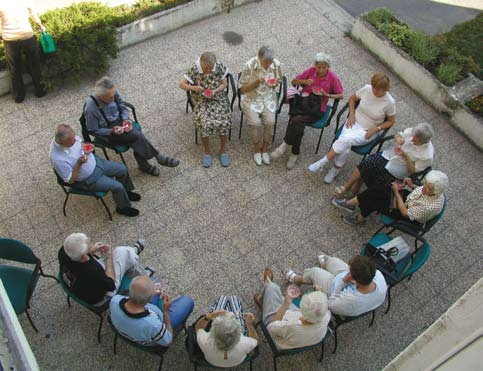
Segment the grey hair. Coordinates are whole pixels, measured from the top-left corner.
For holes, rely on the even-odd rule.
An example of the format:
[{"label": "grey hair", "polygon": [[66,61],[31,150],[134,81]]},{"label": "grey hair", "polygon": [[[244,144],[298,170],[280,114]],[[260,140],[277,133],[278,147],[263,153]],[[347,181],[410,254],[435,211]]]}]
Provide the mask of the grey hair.
[{"label": "grey hair", "polygon": [[214,66],[217,60],[215,54],[211,52],[204,52],[200,57],[200,62],[201,62],[210,66]]},{"label": "grey hair", "polygon": [[275,56],[274,50],[272,49],[267,46],[263,46],[259,49],[258,54],[258,58],[261,60],[269,61],[273,61]]},{"label": "grey hair", "polygon": [[231,312],[219,315],[213,320],[210,332],[210,336],[213,337],[216,348],[221,351],[229,351],[235,347],[240,340],[241,336],[241,324]]},{"label": "grey hair", "polygon": [[328,308],[328,303],[327,296],[323,293],[319,291],[314,291],[304,295],[300,303],[300,308],[303,318],[304,319],[312,323],[318,323],[322,321],[327,312]]},{"label": "grey hair", "polygon": [[426,175],[424,180],[426,184],[427,183],[430,184],[434,195],[438,195],[442,194],[446,190],[449,183],[448,178],[446,174],[440,171],[436,170],[432,170]]},{"label": "grey hair", "polygon": [[145,305],[149,301],[153,294],[154,290],[154,284],[149,277],[145,276],[136,276],[132,281],[129,287],[129,299],[136,304],[141,305]]},{"label": "grey hair", "polygon": [[412,135],[415,136],[424,144],[429,142],[434,134],[434,131],[432,127],[429,123],[424,122],[417,125],[417,126],[412,129]]},{"label": "grey hair", "polygon": [[58,125],[55,131],[55,140],[58,144],[59,143],[67,139],[72,135],[75,134],[74,130],[69,125],[65,124],[60,124],[62,125]]},{"label": "grey hair", "polygon": [[108,91],[112,89],[114,87],[114,83],[111,78],[107,76],[103,76],[103,77],[96,81],[94,89],[94,94],[99,97],[106,95]]},{"label": "grey hair", "polygon": [[320,52],[315,55],[314,62],[315,65],[318,64],[324,63],[328,65],[330,68],[331,62],[331,56],[322,52]]},{"label": "grey hair", "polygon": [[71,260],[78,262],[82,256],[88,253],[89,247],[89,243],[90,239],[86,234],[82,233],[71,233],[64,241],[64,250]]}]

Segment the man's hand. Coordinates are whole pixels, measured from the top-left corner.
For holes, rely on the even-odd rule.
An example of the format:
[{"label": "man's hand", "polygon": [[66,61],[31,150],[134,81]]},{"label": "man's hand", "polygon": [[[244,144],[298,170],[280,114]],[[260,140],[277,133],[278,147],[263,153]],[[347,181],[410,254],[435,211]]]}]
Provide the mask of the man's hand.
[{"label": "man's hand", "polygon": [[244,318],[247,324],[253,324],[255,318],[253,314],[249,312],[248,312],[244,314]]},{"label": "man's hand", "polygon": [[102,252],[102,249],[105,244],[102,242],[94,242],[96,243],[92,243],[89,248],[89,252],[92,253]]},{"label": "man's hand", "polygon": [[123,132],[129,132],[131,131],[133,126],[132,125],[132,121],[129,119],[122,121]]},{"label": "man's hand", "polygon": [[201,94],[204,90],[201,86],[197,85],[193,86],[191,86],[191,91],[193,91]]},{"label": "man's hand", "polygon": [[112,249],[110,245],[104,243],[102,247],[101,246],[101,251],[102,253],[106,258],[111,256],[112,254]]},{"label": "man's hand", "polygon": [[162,302],[163,303],[162,308],[163,306],[163,312],[165,313],[169,312],[169,310],[172,304],[172,301],[170,297],[166,294],[165,294],[161,296]]},{"label": "man's hand", "polygon": [[87,155],[83,154],[85,155],[82,155],[78,158],[77,163],[80,167],[81,166],[88,161],[88,159]]},{"label": "man's hand", "polygon": [[112,128],[112,132],[116,135],[120,135],[123,134],[124,130],[122,126],[115,126]]},{"label": "man's hand", "polygon": [[371,128],[366,131],[365,138],[366,140],[370,138],[375,135],[378,131],[377,127],[375,128]]}]

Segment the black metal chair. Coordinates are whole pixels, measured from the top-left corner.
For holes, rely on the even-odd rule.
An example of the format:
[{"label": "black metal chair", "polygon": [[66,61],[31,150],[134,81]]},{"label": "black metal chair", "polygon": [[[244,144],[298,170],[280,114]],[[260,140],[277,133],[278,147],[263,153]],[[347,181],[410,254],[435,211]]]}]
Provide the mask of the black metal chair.
[{"label": "black metal chair", "polygon": [[[188,328],[188,336],[186,344],[190,361],[194,365],[195,371],[200,367],[212,368],[217,369],[221,368],[225,369],[234,368],[232,367],[219,367],[215,366],[210,363],[204,358],[203,354],[196,354],[194,350],[196,342],[196,336],[193,325]],[[259,354],[259,347],[257,346],[251,353],[247,355],[242,364],[249,363],[249,367],[250,371],[254,370],[253,369],[253,361]],[[233,366],[238,367],[239,366]]]},{"label": "black metal chair", "polygon": [[331,335],[331,331],[328,329],[326,334],[323,339],[319,342],[315,344],[308,346],[298,348],[290,349],[283,349],[285,350],[278,349],[275,343],[263,321],[257,323],[257,328],[259,325],[263,333],[268,342],[273,354],[273,362],[274,370],[277,371],[277,357],[288,356],[304,352],[320,347],[321,352],[319,357],[318,362],[322,362],[324,355],[324,347],[325,343]]},{"label": "black metal chair", "polygon": [[[233,76],[231,73],[227,73],[227,78],[228,82],[227,86],[225,90],[225,94],[229,100],[231,112],[233,112],[233,107],[236,97],[236,88]],[[186,91],[187,98],[186,105],[186,112],[188,114],[190,106],[192,111],[194,110],[194,103],[192,99],[190,91]],[[195,126],[195,144],[198,144],[198,130]],[[231,140],[231,127],[229,130],[229,140]],[[232,97],[230,98],[230,93]]]},{"label": "black metal chair", "polygon": [[[87,128],[86,118],[84,114],[85,108],[85,103],[79,120],[81,127],[83,141],[93,143],[95,147],[101,148],[103,152],[106,159],[109,160],[107,149],[110,149],[120,156],[121,160],[127,168],[127,165],[123,156],[123,153],[128,151],[130,147],[123,145],[116,145],[112,144],[104,138],[90,134]],[[136,129],[141,130],[141,126],[138,121],[135,108],[131,103],[124,102],[127,108],[131,110],[132,115],[133,119],[133,125]]]},{"label": "black metal chair", "polygon": [[351,317],[347,316],[342,316],[336,315],[332,313],[332,319],[330,325],[333,331],[334,335],[334,348],[332,351],[333,355],[336,352],[338,343],[337,338],[337,329],[341,326],[347,323],[349,323],[360,318],[362,318],[369,315],[372,315],[371,321],[369,325],[370,328],[373,324],[375,319],[375,313],[376,309],[373,310],[360,315]]},{"label": "black metal chair", "polygon": [[112,215],[108,207],[103,198],[107,195],[107,191],[97,191],[97,192],[79,189],[74,186],[63,181],[63,180],[54,169],[57,180],[57,182],[61,187],[66,196],[63,206],[63,213],[66,217],[66,206],[68,201],[71,194],[94,197],[102,203],[108,214],[111,221],[112,221]]},{"label": "black metal chair", "polygon": [[[275,121],[274,130],[272,138],[272,143],[275,138],[278,119],[279,114],[280,114],[287,95],[287,79],[285,75],[282,78],[282,83],[280,84],[276,93],[278,102],[278,106],[275,115]],[[241,134],[243,123],[244,114],[241,105],[241,98],[240,85],[239,81],[241,76],[241,71],[238,75],[237,93],[238,101],[238,106],[241,113],[240,123],[239,128],[239,139],[241,138]]]}]

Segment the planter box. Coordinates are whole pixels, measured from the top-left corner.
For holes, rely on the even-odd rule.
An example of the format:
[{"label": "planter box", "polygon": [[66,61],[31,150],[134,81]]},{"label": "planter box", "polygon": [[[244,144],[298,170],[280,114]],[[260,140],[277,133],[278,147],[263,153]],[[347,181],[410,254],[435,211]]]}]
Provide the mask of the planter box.
[{"label": "planter box", "polygon": [[483,150],[483,123],[480,118],[472,114],[460,100],[452,93],[452,89],[447,87],[438,80],[427,70],[404,51],[394,46],[390,40],[376,30],[372,25],[360,18],[356,18],[353,24],[352,31],[352,37],[360,42],[373,53],[391,69],[415,91],[437,110],[437,111],[448,114],[453,125],[481,150]]},{"label": "planter box", "polygon": [[[158,13],[136,21],[118,28],[118,44],[121,49],[174,30],[183,26],[200,20],[229,10],[236,7],[255,1],[256,0],[194,0],[190,2]],[[7,71],[0,71],[0,95],[7,94],[10,90],[10,84]]]}]

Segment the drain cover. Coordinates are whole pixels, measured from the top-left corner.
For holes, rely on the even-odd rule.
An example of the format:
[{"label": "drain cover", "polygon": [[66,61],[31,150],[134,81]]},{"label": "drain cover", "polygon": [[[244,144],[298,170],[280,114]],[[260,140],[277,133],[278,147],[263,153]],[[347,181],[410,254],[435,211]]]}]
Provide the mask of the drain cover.
[{"label": "drain cover", "polygon": [[242,43],[243,41],[243,36],[235,32],[231,31],[227,31],[223,33],[223,37],[224,41],[231,45],[238,45]]}]

